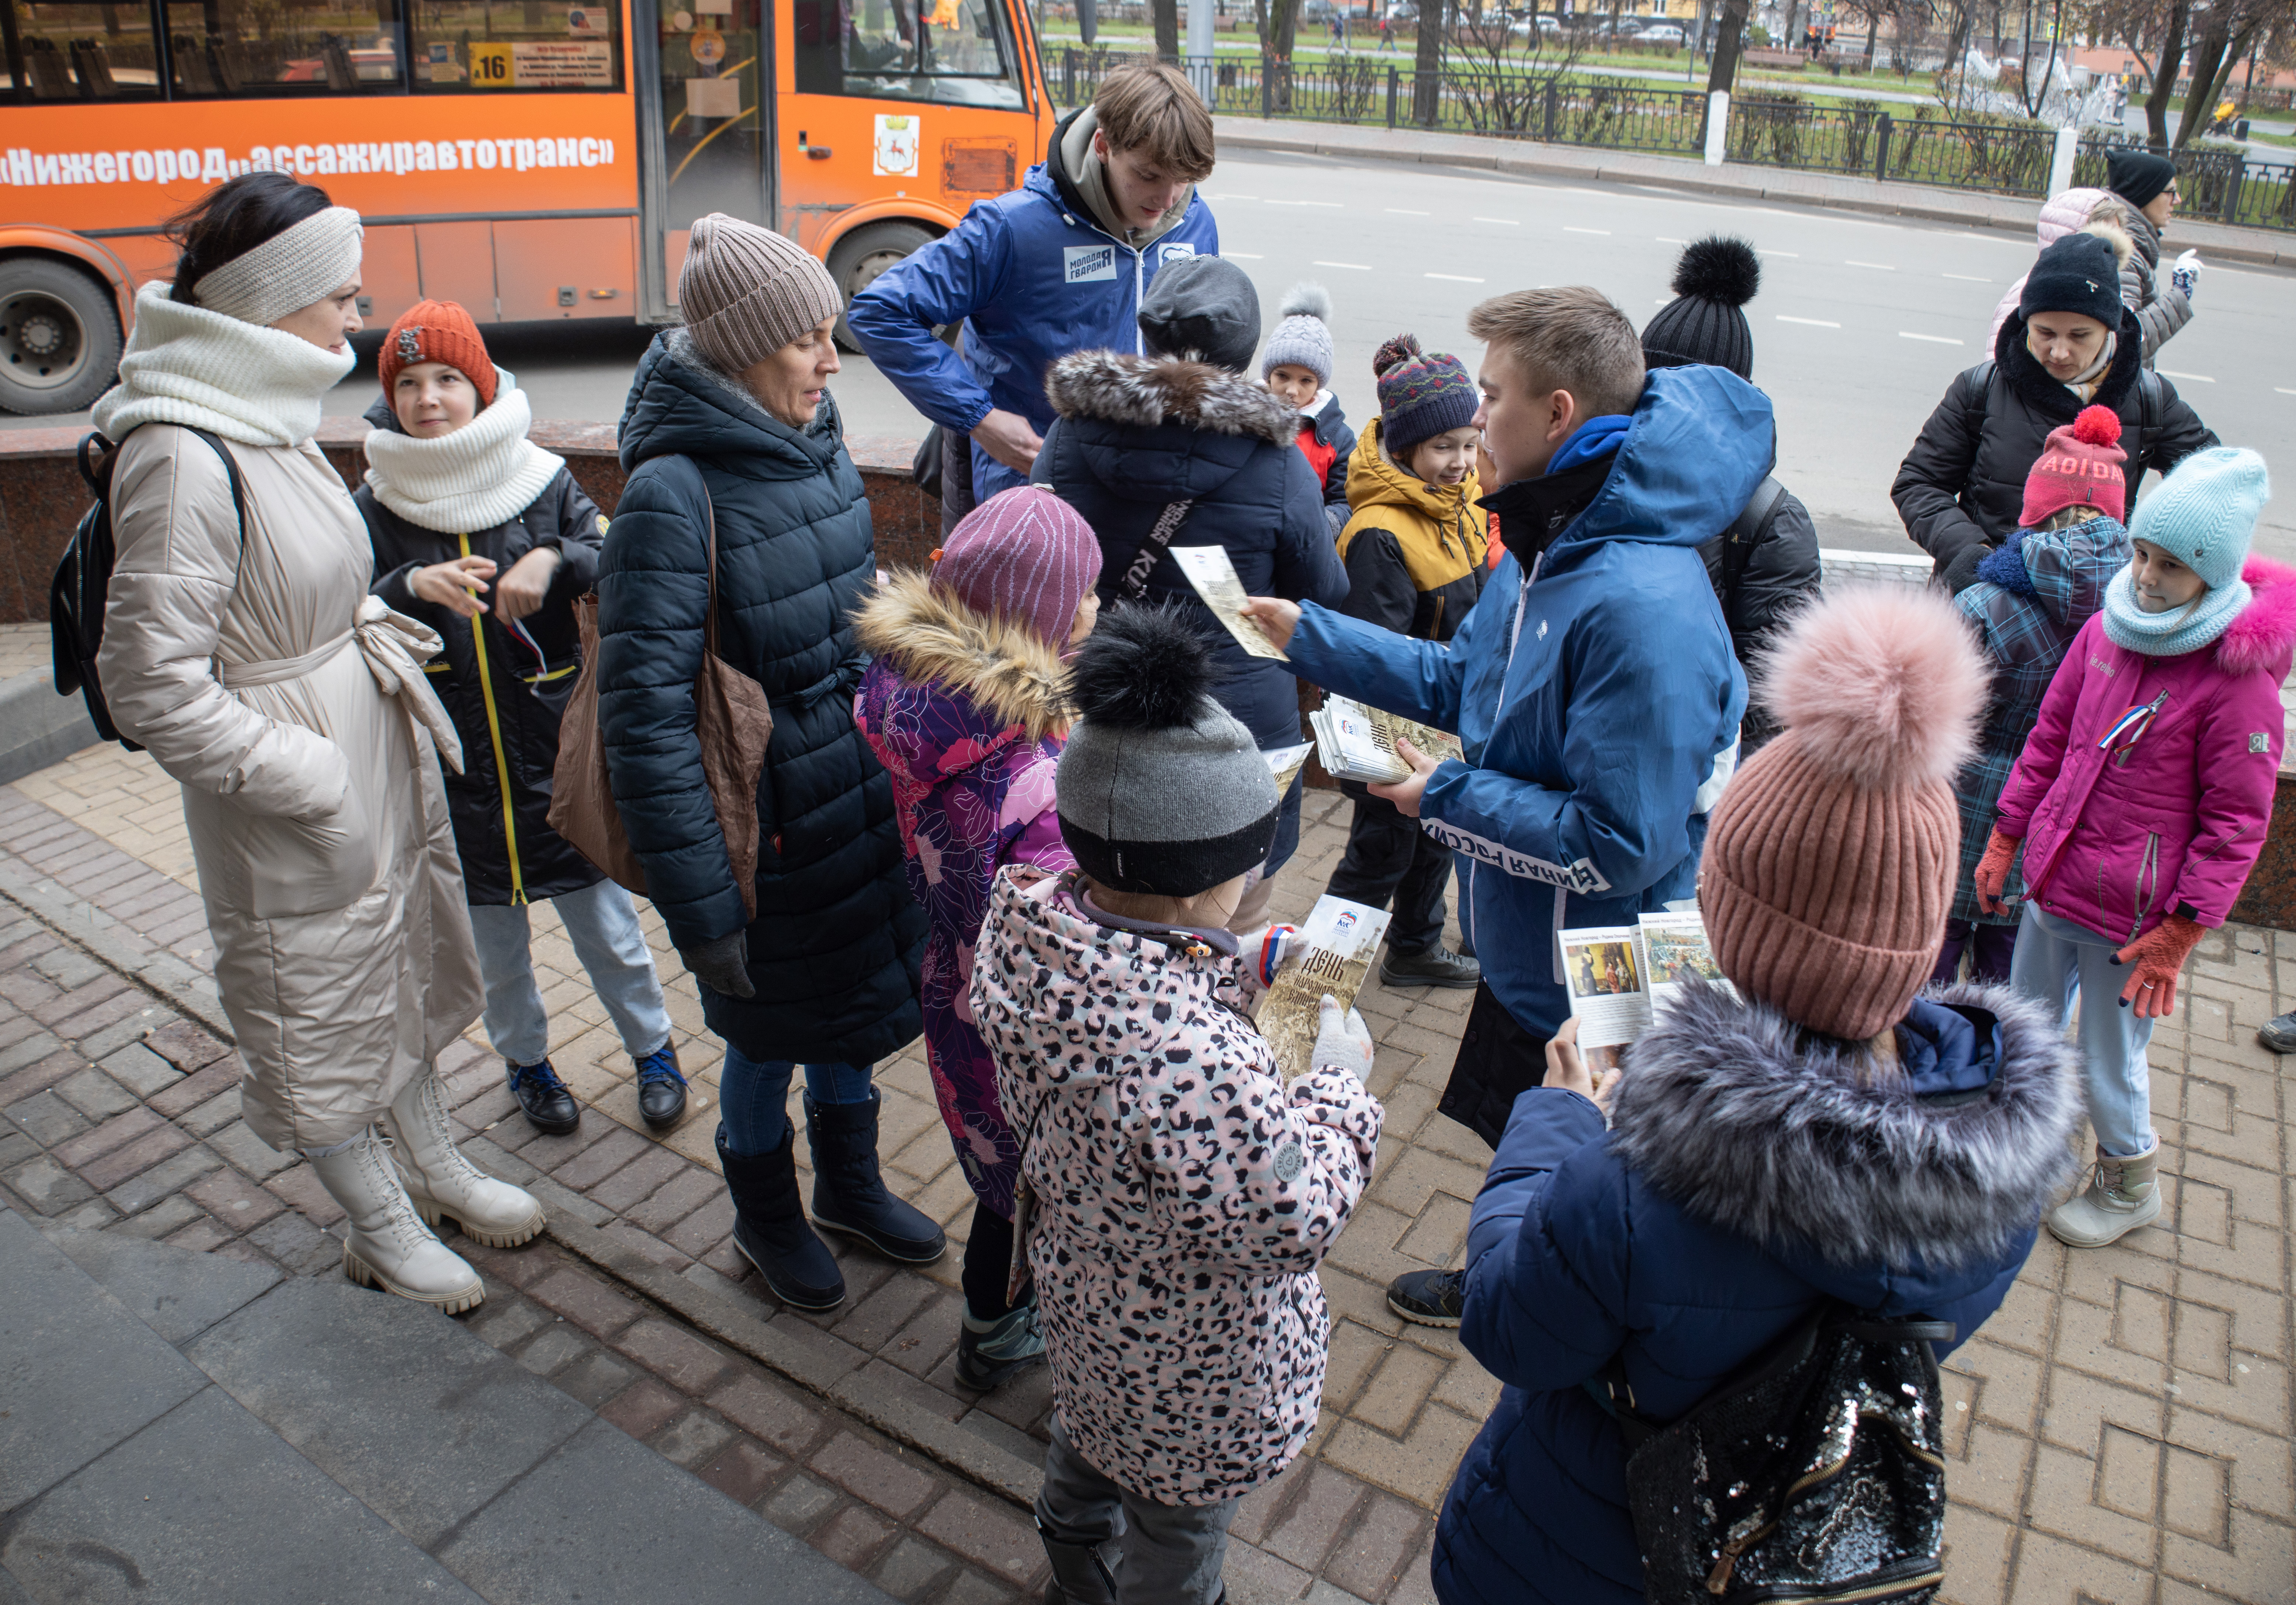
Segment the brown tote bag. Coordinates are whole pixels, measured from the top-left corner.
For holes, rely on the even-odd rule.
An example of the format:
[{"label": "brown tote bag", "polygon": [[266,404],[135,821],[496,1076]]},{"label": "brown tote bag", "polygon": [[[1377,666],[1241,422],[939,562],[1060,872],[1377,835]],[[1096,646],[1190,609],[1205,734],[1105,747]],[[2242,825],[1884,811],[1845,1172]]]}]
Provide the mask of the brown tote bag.
[{"label": "brown tote bag", "polygon": [[[763,687],[724,662],[718,654],[716,516],[704,488],[709,512],[709,599],[705,619],[705,654],[694,686],[696,730],[706,778],[732,871],[750,918],[756,915],[755,877],[759,838],[757,792],[774,721]],[[599,720],[597,596],[594,591],[574,604],[583,664],[562,720],[548,824],[612,881],[636,894],[647,894],[643,865],[629,844],[614,803]]]}]

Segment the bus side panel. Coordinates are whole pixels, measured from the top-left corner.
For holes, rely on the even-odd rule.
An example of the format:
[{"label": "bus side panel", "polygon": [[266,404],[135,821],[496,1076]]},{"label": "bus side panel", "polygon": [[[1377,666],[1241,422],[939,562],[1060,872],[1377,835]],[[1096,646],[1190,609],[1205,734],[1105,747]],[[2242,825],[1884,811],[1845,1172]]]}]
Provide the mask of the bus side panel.
[{"label": "bus side panel", "polygon": [[414,226],[403,225],[371,226],[365,229],[361,275],[362,298],[367,304],[361,316],[369,328],[385,328],[422,298]]},{"label": "bus side panel", "polygon": [[[495,278],[503,320],[631,317],[636,311],[633,224],[626,218],[506,220],[494,224]],[[564,304],[567,291],[573,292],[571,305]]]},{"label": "bus side panel", "polygon": [[456,302],[479,323],[497,320],[496,281],[492,226],[485,220],[419,224],[414,230],[420,258],[422,294],[425,299]]}]

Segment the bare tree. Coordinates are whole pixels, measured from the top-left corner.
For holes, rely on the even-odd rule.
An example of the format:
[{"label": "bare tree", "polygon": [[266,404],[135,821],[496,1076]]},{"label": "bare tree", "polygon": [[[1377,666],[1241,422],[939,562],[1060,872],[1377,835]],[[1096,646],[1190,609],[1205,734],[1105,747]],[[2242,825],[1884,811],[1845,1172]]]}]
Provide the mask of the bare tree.
[{"label": "bare tree", "polygon": [[1181,50],[1178,0],[1150,0],[1156,53],[1160,58],[1178,58]]},{"label": "bare tree", "polygon": [[1454,10],[1453,0],[1420,0],[1417,21],[1413,108],[1414,121],[1431,128],[1439,119],[1444,47]]},{"label": "bare tree", "polygon": [[1733,86],[1750,7],[1751,0],[1721,0],[1718,37],[1714,50],[1707,93],[1730,89]]}]

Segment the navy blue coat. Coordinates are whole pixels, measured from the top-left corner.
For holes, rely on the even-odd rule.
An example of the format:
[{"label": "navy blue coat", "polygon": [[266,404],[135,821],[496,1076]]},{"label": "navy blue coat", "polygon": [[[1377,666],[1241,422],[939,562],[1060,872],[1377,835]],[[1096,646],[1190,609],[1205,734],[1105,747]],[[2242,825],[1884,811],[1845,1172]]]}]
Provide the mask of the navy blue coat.
[{"label": "navy blue coat", "polygon": [[606,538],[600,567],[600,716],[617,808],[674,942],[684,947],[744,929],[745,915],[702,772],[692,692],[703,649],[709,514],[686,461],[698,467],[717,516],[720,657],[763,686],[775,720],[757,799],[760,824],[756,918],[747,921],[748,969],[757,997],[742,1001],[701,989],[709,1027],[754,1059],[867,1064],[921,1035],[919,983],[926,921],[909,894],[889,779],[853,723],[853,696],[865,664],[853,636],[852,610],[874,580],[875,556],[864,483],[845,449],[833,400],[803,432],[782,424],[701,361],[680,330],[657,339],[639,365],[620,427],[620,458],[630,475]]},{"label": "navy blue coat", "polygon": [[1956,1323],[1963,1341],[2000,1305],[2031,1248],[2041,1211],[2073,1168],[2068,1142],[2084,1111],[2071,1052],[2040,1009],[2003,989],[1962,987],[1915,1004],[1897,1034],[1904,1076],[1863,1080],[1840,1044],[1808,1036],[1775,1011],[1701,984],[1630,1049],[1610,1134],[1595,1105],[1576,1092],[1537,1088],[1521,1094],[1471,1219],[1462,1342],[1505,1386],[1499,1403],[1464,1460],[1439,1518],[1432,1578],[1443,1605],[1639,1605],[1642,1566],[1626,1502],[1625,1452],[1617,1424],[1587,1386],[1620,1354],[1639,1410],[1664,1420],[1678,1418],[1830,1296],[1887,1317],[1923,1313]]},{"label": "navy blue coat", "polygon": [[[1118,597],[1127,572],[1167,505],[1191,497],[1194,503],[1171,545],[1225,547],[1246,593],[1336,605],[1349,587],[1324,512],[1323,488],[1295,442],[1297,410],[1242,375],[1196,362],[1086,350],[1055,362],[1046,388],[1057,414],[1032,476],[1073,506],[1098,536],[1103,562],[1098,590],[1104,606]],[[1146,576],[1145,602],[1174,602],[1192,613],[1212,648],[1222,682],[1215,695],[1251,732],[1263,751],[1300,741],[1298,687],[1280,661],[1248,655],[1206,608],[1173,559],[1163,555]]]}]

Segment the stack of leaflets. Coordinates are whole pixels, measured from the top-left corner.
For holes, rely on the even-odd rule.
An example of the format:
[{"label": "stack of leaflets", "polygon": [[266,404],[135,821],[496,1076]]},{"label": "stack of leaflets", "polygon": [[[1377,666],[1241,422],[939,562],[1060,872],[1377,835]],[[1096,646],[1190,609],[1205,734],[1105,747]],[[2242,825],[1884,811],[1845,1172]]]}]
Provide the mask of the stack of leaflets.
[{"label": "stack of leaflets", "polygon": [[1280,1074],[1288,1081],[1310,1070],[1314,1046],[1321,1027],[1320,1000],[1332,995],[1343,1011],[1353,1005],[1390,922],[1389,912],[1324,894],[1289,946],[1275,979],[1261,1000],[1257,1016],[1259,1029],[1273,1048]]},{"label": "stack of leaflets", "polygon": [[[1698,912],[1643,913],[1635,926],[1574,928],[1557,932],[1563,977],[1579,1025],[1578,1044],[1582,1050],[1611,1049],[1599,1063],[1614,1065],[1616,1049],[1635,1040],[1678,1000],[1683,986],[1696,979],[1728,986],[1715,960]],[[1598,1063],[1597,1055],[1588,1052],[1589,1064]]]},{"label": "stack of leaflets", "polygon": [[1423,754],[1439,761],[1464,758],[1460,738],[1414,720],[1335,695],[1327,695],[1324,706],[1309,715],[1322,766],[1335,778],[1373,784],[1401,782],[1410,778],[1413,770],[1397,750],[1397,740],[1406,739]]}]

